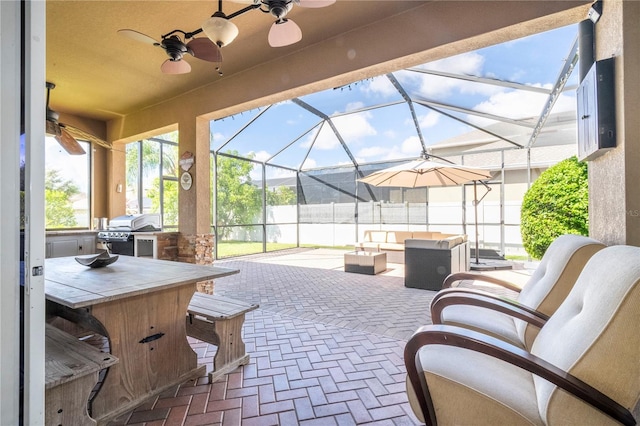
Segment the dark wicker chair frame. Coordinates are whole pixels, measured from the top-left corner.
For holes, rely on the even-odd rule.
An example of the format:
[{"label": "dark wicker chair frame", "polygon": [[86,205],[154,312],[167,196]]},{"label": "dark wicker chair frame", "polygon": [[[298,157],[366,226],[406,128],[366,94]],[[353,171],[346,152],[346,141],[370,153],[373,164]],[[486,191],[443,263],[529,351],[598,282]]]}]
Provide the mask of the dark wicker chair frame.
[{"label": "dark wicker chair frame", "polygon": [[419,350],[426,345],[450,345],[486,354],[524,369],[547,380],[592,406],[600,410],[622,424],[631,426],[636,424],[635,419],[629,411],[603,393],[570,374],[524,350],[495,338],[470,330],[458,327],[445,325],[428,325],[420,328],[411,338],[405,347],[404,356],[408,378],[414,390],[427,425],[432,426],[437,425],[435,410],[423,372],[423,368],[417,355]]}]

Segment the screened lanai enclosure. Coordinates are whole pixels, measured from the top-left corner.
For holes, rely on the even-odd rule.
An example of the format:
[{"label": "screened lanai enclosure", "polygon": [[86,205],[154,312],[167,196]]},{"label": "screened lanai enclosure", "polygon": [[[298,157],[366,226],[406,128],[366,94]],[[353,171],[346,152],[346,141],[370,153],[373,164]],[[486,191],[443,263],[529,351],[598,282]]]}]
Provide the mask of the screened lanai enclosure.
[{"label": "screened lanai enclosure", "polygon": [[[351,247],[368,230],[424,230],[466,234],[475,243],[473,185],[419,188],[372,187],[358,180],[377,170],[413,160],[426,153],[436,160],[491,170],[492,178],[486,182],[489,190],[478,205],[479,246],[510,256],[525,256],[520,234],[520,210],[522,198],[533,181],[548,167],[576,154],[576,91],[579,81],[577,69],[577,26],[570,26],[477,50],[248,111],[211,122],[211,157],[212,231],[216,236],[216,258],[303,246]],[[169,134],[128,145],[127,212],[162,212],[164,229],[177,228],[177,135]]]}]

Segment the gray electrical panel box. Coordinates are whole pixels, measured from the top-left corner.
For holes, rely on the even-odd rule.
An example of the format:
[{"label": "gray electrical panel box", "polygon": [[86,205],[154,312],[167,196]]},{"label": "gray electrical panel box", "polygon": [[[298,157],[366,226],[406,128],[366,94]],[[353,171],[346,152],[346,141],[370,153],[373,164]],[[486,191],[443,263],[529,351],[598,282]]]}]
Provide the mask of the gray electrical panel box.
[{"label": "gray electrical panel box", "polygon": [[614,57],[595,62],[580,84],[577,93],[577,110],[578,160],[592,160],[616,146],[615,106],[614,85]]}]

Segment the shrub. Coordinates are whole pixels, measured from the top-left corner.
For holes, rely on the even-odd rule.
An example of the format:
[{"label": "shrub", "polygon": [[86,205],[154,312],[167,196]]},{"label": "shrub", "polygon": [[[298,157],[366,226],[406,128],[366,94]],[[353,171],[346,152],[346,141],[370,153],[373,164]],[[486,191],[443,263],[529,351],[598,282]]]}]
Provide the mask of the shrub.
[{"label": "shrub", "polygon": [[588,186],[587,163],[578,161],[575,155],[551,167],[542,173],[525,194],[521,210],[521,234],[525,250],[532,258],[541,259],[551,242],[561,235],[568,234],[588,235]]}]

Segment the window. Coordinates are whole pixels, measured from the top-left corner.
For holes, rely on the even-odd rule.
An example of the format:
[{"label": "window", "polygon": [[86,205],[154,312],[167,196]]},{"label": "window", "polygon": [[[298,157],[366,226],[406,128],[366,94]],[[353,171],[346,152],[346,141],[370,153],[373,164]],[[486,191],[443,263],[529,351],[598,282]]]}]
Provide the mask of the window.
[{"label": "window", "polygon": [[45,146],[45,225],[47,229],[60,229],[89,228],[91,215],[90,206],[91,195],[90,190],[91,146],[89,142],[78,141],[87,154],[83,155],[69,155],[53,137],[46,137]]},{"label": "window", "polygon": [[178,131],[156,137],[142,140],[128,144],[126,148],[126,180],[127,184],[126,209],[126,214],[147,213],[160,213],[163,229],[178,228]]}]

